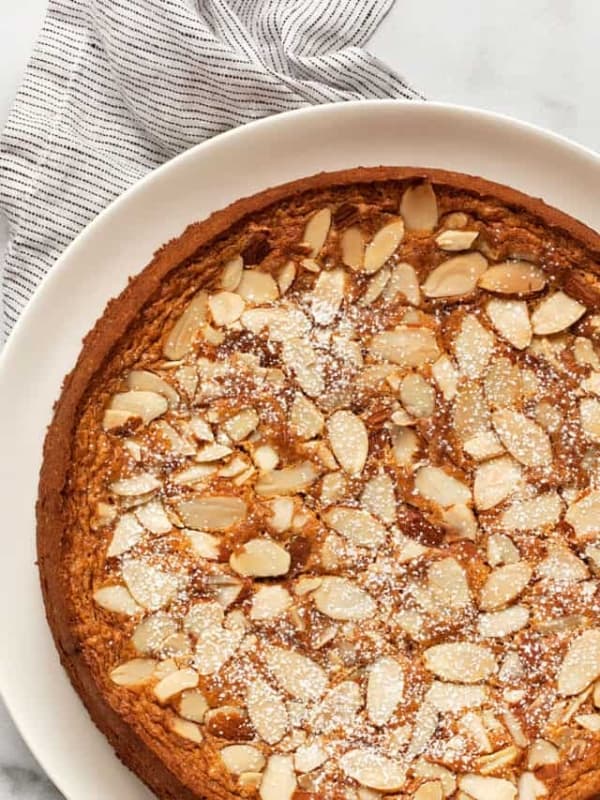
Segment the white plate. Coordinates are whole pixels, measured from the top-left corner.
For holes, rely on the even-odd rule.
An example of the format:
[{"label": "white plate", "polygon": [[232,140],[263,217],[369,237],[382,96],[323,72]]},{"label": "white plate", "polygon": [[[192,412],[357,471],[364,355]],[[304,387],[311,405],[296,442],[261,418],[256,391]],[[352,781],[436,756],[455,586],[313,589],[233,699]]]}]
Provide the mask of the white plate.
[{"label": "white plate", "polygon": [[370,101],[312,108],[263,120],[222,135],[187,152],[152,173],[102,212],[63,254],[23,314],[0,359],[0,507],[3,511],[0,538],[0,649],[0,686],[5,700],[23,736],[52,779],[69,800],[104,800],[108,797],[148,800],[150,793],[117,760],[101,734],[94,728],[61,668],[45,620],[35,564],[34,508],[43,437],[63,377],[76,361],[81,339],[100,315],[107,300],[121,291],[130,275],[142,270],[157,247],[183,230],[186,225],[239,198],[275,184],[317,172],[361,165],[406,165],[440,167],[484,176],[544,198],[548,202],[600,230],[600,157],[562,138],[521,123],[489,113],[447,105]]}]

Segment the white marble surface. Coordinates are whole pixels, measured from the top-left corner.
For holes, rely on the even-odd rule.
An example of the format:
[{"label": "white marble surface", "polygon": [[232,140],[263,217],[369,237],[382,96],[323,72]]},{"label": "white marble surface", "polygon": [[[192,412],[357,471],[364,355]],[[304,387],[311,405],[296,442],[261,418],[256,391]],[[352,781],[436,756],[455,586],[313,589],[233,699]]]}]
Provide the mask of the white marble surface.
[{"label": "white marble surface", "polygon": [[[398,0],[371,43],[371,50],[398,69],[429,98],[477,106],[512,115],[556,131],[594,149],[600,150],[600,104],[597,97],[597,76],[600,72],[600,51],[597,46],[597,32],[600,27],[600,3],[596,0],[505,0],[501,3],[476,0]],[[0,14],[0,126],[4,123],[43,17],[46,0],[20,0],[15,4],[4,0]],[[30,755],[0,701],[0,800],[49,800],[60,797]],[[0,253],[6,240],[5,225],[0,220]],[[61,725],[57,719],[57,736]]]}]

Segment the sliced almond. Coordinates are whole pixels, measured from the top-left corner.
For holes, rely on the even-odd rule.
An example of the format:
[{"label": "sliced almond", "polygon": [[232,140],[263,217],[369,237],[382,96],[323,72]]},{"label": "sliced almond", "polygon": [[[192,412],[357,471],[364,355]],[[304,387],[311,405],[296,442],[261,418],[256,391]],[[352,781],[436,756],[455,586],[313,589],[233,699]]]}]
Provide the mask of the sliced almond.
[{"label": "sliced almond", "polygon": [[467,774],[460,777],[458,782],[460,789],[476,800],[514,800],[517,795],[517,787],[507,779],[475,775],[477,774]]},{"label": "sliced almond", "polygon": [[276,618],[284,614],[286,610],[291,606],[292,599],[287,589],[281,586],[274,585],[260,587],[253,598],[250,614],[250,618],[257,621],[268,620]]},{"label": "sliced almond", "polygon": [[364,261],[365,245],[365,240],[362,231],[356,227],[349,227],[343,233],[341,237],[341,245],[342,259],[343,263],[354,270],[358,270],[362,269]]},{"label": "sliced almond", "polygon": [[458,380],[458,372],[450,358],[446,355],[442,355],[432,366],[432,375],[444,397],[444,399],[448,401],[453,399],[456,393]]},{"label": "sliced almond", "polygon": [[442,511],[442,520],[444,526],[451,536],[452,540],[459,539],[467,539],[473,541],[477,538],[478,527],[477,520],[472,510],[467,506],[463,504],[456,504]]},{"label": "sliced almond", "polygon": [[119,496],[126,497],[132,497],[146,495],[157,490],[161,487],[160,481],[153,475],[149,473],[140,473],[129,478],[120,479],[110,484],[110,488],[113,493]]},{"label": "sliced almond", "polygon": [[404,222],[400,218],[383,226],[375,235],[366,248],[364,255],[363,270],[368,274],[373,273],[380,269],[393,254],[403,239],[404,235]]},{"label": "sliced almond", "polygon": [[200,690],[192,689],[193,690],[184,691],[179,702],[178,709],[180,716],[190,721],[201,723],[209,707],[206,699]]},{"label": "sliced almond", "polygon": [[240,522],[246,517],[247,511],[246,503],[240,497],[223,495],[196,497],[179,501],[176,505],[177,512],[186,526],[195,530],[217,531],[224,530]]},{"label": "sliced almond", "polygon": [[130,558],[124,561],[121,568],[123,578],[131,594],[140,605],[149,610],[156,610],[166,605],[176,596],[181,584],[181,577],[161,569],[144,560]]},{"label": "sliced almond", "polygon": [[557,524],[562,512],[562,502],[557,492],[549,492],[530,499],[516,499],[500,517],[500,525],[506,530],[534,530]]},{"label": "sliced almond", "polygon": [[127,377],[127,384],[129,389],[135,391],[147,391],[159,394],[167,399],[169,406],[174,407],[179,403],[179,395],[171,385],[154,373],[146,370],[132,370]]},{"label": "sliced almond", "polygon": [[408,428],[396,428],[392,430],[392,440],[393,456],[395,461],[398,465],[406,468],[411,466],[414,457],[419,447],[419,441],[415,432]]},{"label": "sliced almond", "polygon": [[496,435],[493,431],[485,431],[478,434],[464,442],[463,448],[467,454],[477,461],[484,461],[504,454],[504,448]]},{"label": "sliced almond", "polygon": [[391,270],[387,267],[383,267],[370,279],[366,289],[359,301],[361,306],[368,306],[380,297],[391,275]]},{"label": "sliced almond", "polygon": [[425,667],[443,680],[469,684],[478,682],[491,676],[496,671],[496,662],[492,651],[486,647],[466,642],[456,642],[437,645],[424,650]]},{"label": "sliced almond", "polygon": [[202,463],[210,463],[215,461],[219,461],[225,458],[233,452],[231,448],[227,446],[215,443],[210,443],[200,448],[196,454],[196,460]]},{"label": "sliced almond", "polygon": [[516,562],[520,560],[520,555],[519,551],[510,538],[503,534],[491,534],[488,539],[487,548],[487,561],[493,567]]},{"label": "sliced almond", "polygon": [[312,215],[305,226],[303,237],[303,241],[310,249],[310,257],[314,257],[319,254],[326,240],[331,224],[331,212],[329,208],[323,208]]},{"label": "sliced almond", "polygon": [[114,394],[108,409],[126,413],[132,418],[139,417],[145,425],[165,413],[168,408],[168,401],[164,396],[153,391],[131,391]]},{"label": "sliced almond", "polygon": [[279,271],[277,275],[277,282],[279,289],[280,295],[284,295],[294,282],[297,271],[296,266],[293,261],[287,261]]},{"label": "sliced almond", "polygon": [[311,294],[311,312],[316,324],[325,326],[330,324],[338,312],[345,294],[346,280],[346,273],[342,267],[320,272]]},{"label": "sliced almond", "polygon": [[224,618],[224,613],[222,608],[217,602],[199,601],[191,606],[184,619],[184,627],[186,631],[198,636],[208,627],[219,627]]},{"label": "sliced almond", "polygon": [[461,384],[454,400],[452,419],[455,433],[463,443],[482,433],[488,431],[490,427],[490,416],[481,385],[474,381],[466,381]]},{"label": "sliced almond", "polygon": [[557,681],[559,694],[566,696],[572,696],[581,693],[594,681],[600,677],[600,630],[590,629],[585,631],[573,640],[560,668]]},{"label": "sliced almond", "polygon": [[454,351],[461,373],[469,379],[475,379],[481,377],[492,355],[495,345],[495,339],[492,333],[485,328],[473,314],[468,314],[463,318],[460,330],[454,342]]},{"label": "sliced almond", "polygon": [[273,754],[269,758],[259,789],[259,795],[262,800],[291,800],[296,790],[297,784],[296,778],[293,766],[293,757],[287,755]]},{"label": "sliced almond", "polygon": [[535,422],[519,412],[508,409],[501,409],[492,414],[492,422],[497,433],[507,450],[521,463],[527,466],[548,466],[552,464],[553,457],[550,440],[547,433]]},{"label": "sliced almond", "polygon": [[261,474],[255,485],[256,494],[264,496],[273,496],[295,494],[304,491],[317,479],[319,472],[312,462],[305,461],[300,463]]},{"label": "sliced almond", "polygon": [[444,794],[442,784],[440,781],[429,781],[422,784],[413,795],[414,800],[443,800]]},{"label": "sliced almond", "polygon": [[386,524],[390,524],[394,522],[396,518],[396,501],[394,487],[394,483],[391,477],[385,472],[381,472],[372,477],[365,485],[361,498],[362,503],[368,511],[377,516]]},{"label": "sliced almond", "polygon": [[573,528],[577,537],[582,538],[599,532],[600,528],[600,490],[593,490],[583,497],[571,503],[565,515],[565,519]]},{"label": "sliced almond", "polygon": [[248,269],[243,271],[238,287],[236,289],[237,294],[247,303],[251,305],[259,305],[277,300],[279,296],[279,290],[277,284],[272,276],[268,273],[257,270]]},{"label": "sliced almond", "polygon": [[208,560],[219,560],[220,556],[220,548],[221,544],[219,538],[203,531],[183,530],[188,539],[195,555]]},{"label": "sliced almond", "polygon": [[421,301],[421,293],[417,274],[413,266],[407,263],[400,263],[393,266],[390,277],[383,291],[383,298],[388,301],[394,301],[399,293],[407,300],[412,306],[419,306]]},{"label": "sliced almond", "polygon": [[275,449],[269,445],[263,445],[258,447],[253,451],[252,456],[254,462],[257,468],[264,472],[270,471],[276,468],[279,462],[279,455]]},{"label": "sliced almond", "polygon": [[142,686],[147,683],[152,679],[157,663],[154,659],[145,659],[137,658],[126,662],[113,669],[110,673],[110,680],[117,685],[132,688]]},{"label": "sliced almond", "polygon": [[409,373],[402,380],[399,393],[401,402],[408,413],[417,418],[426,418],[432,416],[435,408],[435,391],[429,382],[418,373]]},{"label": "sliced almond", "polygon": [[294,762],[296,771],[303,773],[311,772],[324,764],[328,757],[327,753],[317,741],[308,744],[302,745],[296,750]]},{"label": "sliced almond", "polygon": [[241,744],[237,744],[224,747],[219,752],[220,757],[229,773],[240,775],[245,772],[260,772],[264,768],[265,762],[264,756],[259,749],[251,745]]},{"label": "sliced almond", "polygon": [[465,571],[453,557],[447,557],[434,562],[430,566],[428,570],[428,588],[434,604],[440,608],[446,607],[456,609],[465,607],[470,601],[470,591]]},{"label": "sliced almond", "polygon": [[138,520],[146,529],[155,534],[160,535],[169,532],[174,527],[166,513],[162,502],[155,498],[144,504],[139,506],[135,510],[135,514]]},{"label": "sliced almond", "polygon": [[370,353],[376,357],[404,367],[417,367],[427,363],[433,363],[440,354],[434,331],[427,328],[411,327],[400,327],[392,331],[387,331],[374,336],[370,344]]},{"label": "sliced almond", "polygon": [[415,488],[424,498],[445,508],[458,504],[467,504],[471,499],[471,493],[469,487],[461,481],[445,472],[442,468],[430,466],[420,468],[415,477]]},{"label": "sliced almond", "polygon": [[320,434],[324,425],[324,417],[314,403],[307,398],[301,393],[297,393],[294,398],[290,414],[290,426],[295,434],[304,439],[311,439]]},{"label": "sliced almond", "polygon": [[329,576],[323,578],[321,584],[312,595],[316,606],[319,611],[332,619],[341,620],[355,620],[366,619],[374,613],[376,606],[370,595],[364,590],[345,578]]},{"label": "sliced almond", "polygon": [[132,643],[136,651],[142,655],[149,655],[160,650],[164,641],[178,632],[178,628],[172,617],[164,612],[159,612],[147,618],[135,628],[132,638]]},{"label": "sliced almond", "polygon": [[112,539],[107,551],[107,557],[114,557],[123,554],[136,545],[142,538],[144,531],[137,518],[133,513],[125,513],[119,518],[113,534]]},{"label": "sliced almond", "polygon": [[450,797],[456,789],[456,778],[452,772],[439,764],[429,762],[425,758],[421,758],[412,765],[412,771],[415,776],[419,778],[429,778],[439,780],[443,787],[443,797]]},{"label": "sliced almond", "polygon": [[166,358],[173,360],[181,359],[191,347],[195,338],[206,322],[208,307],[208,294],[204,291],[200,291],[195,295],[171,330],[163,346],[163,352]]},{"label": "sliced almond", "polygon": [[521,350],[530,345],[532,338],[532,328],[527,305],[525,301],[495,298],[488,302],[486,308],[487,314],[498,333],[517,349]]},{"label": "sliced almond", "polygon": [[546,277],[542,270],[527,261],[506,261],[491,267],[482,275],[479,281],[479,286],[489,291],[500,294],[511,294],[526,295],[540,291],[546,285]]},{"label": "sliced almond", "polygon": [[367,687],[367,711],[369,718],[373,724],[381,726],[387,723],[393,714],[398,704],[402,700],[404,691],[404,671],[400,664],[393,658],[385,656],[377,660],[370,668]]},{"label": "sliced almond", "polygon": [[263,330],[267,330],[269,338],[274,341],[284,341],[288,339],[300,339],[310,331],[310,322],[307,316],[297,307],[277,306],[279,307],[257,308],[246,310],[240,319],[243,327],[255,334],[260,334]]},{"label": "sliced almond", "polygon": [[237,288],[241,279],[243,270],[243,260],[241,256],[236,256],[226,263],[222,269],[220,279],[220,287],[227,292],[234,292]]},{"label": "sliced almond", "polygon": [[228,291],[221,291],[209,297],[208,303],[214,324],[220,327],[229,325],[239,319],[245,307],[245,301],[236,293]]},{"label": "sliced almond", "polygon": [[538,739],[532,743],[528,750],[527,765],[528,768],[534,770],[541,766],[559,763],[560,759],[558,748],[551,743],[542,739]]},{"label": "sliced almond", "polygon": [[434,229],[438,222],[438,209],[436,195],[430,183],[424,182],[408,187],[403,193],[400,205],[400,212],[408,230],[418,230],[429,231]]},{"label": "sliced almond", "polygon": [[244,631],[238,628],[228,629],[213,624],[205,627],[199,631],[195,650],[194,667],[201,676],[213,675],[218,672],[221,668],[237,651],[244,635]]},{"label": "sliced almond", "polygon": [[469,250],[479,235],[478,231],[455,230],[449,229],[440,233],[435,240],[438,247],[443,250],[448,251],[458,251]]},{"label": "sliced almond", "polygon": [[525,560],[497,568],[491,572],[481,590],[480,599],[480,606],[482,610],[489,611],[501,608],[519,595],[530,581],[533,573],[531,566]]},{"label": "sliced almond", "polygon": [[280,545],[270,539],[262,538],[255,538],[245,543],[232,554],[229,561],[231,568],[237,573],[243,576],[262,577],[271,577],[286,574],[290,568],[291,560],[289,553]]},{"label": "sliced almond", "polygon": [[126,616],[133,616],[141,612],[142,608],[138,605],[128,590],[124,586],[118,585],[104,586],[94,592],[93,597],[96,604],[110,612],[122,614]]},{"label": "sliced almond", "polygon": [[478,622],[478,629],[479,635],[485,638],[502,638],[520,630],[527,625],[529,618],[529,611],[525,606],[515,605],[503,610],[481,615]]},{"label": "sliced almond", "polygon": [[346,730],[355,723],[356,717],[362,706],[362,699],[359,685],[354,681],[348,680],[340,683],[330,690],[326,694],[315,710],[312,720],[313,729],[318,732],[330,733],[337,729]]},{"label": "sliced almond", "polygon": [[199,727],[194,723],[183,719],[175,718],[170,721],[171,730],[179,736],[196,744],[201,744],[203,740],[202,734]]},{"label": "sliced almond", "polygon": [[368,433],[364,422],[356,415],[348,410],[338,410],[327,420],[327,432],[333,453],[344,470],[352,475],[358,475],[362,472],[368,453],[369,444]]},{"label": "sliced almond", "polygon": [[534,333],[538,335],[550,335],[565,330],[581,318],[586,311],[586,307],[562,292],[559,291],[543,299],[533,313],[531,319]]},{"label": "sliced almond", "polygon": [[580,402],[579,408],[580,412],[582,430],[587,438],[596,443],[600,443],[600,400],[593,398],[583,398]]},{"label": "sliced almond", "polygon": [[198,684],[198,674],[192,668],[184,668],[176,671],[168,675],[156,684],[153,690],[154,694],[160,703],[164,703],[172,697],[182,692],[187,689],[195,688]]},{"label": "sliced almond", "polygon": [[318,397],[324,390],[324,380],[316,364],[316,355],[314,350],[308,342],[295,338],[291,338],[284,341],[282,347],[282,358],[286,366],[295,376],[298,383],[303,391],[310,397]]},{"label": "sliced almond", "polygon": [[585,729],[595,733],[600,733],[600,714],[596,713],[590,713],[588,714],[583,714],[575,716],[574,719],[576,723]]},{"label": "sliced almond", "polygon": [[337,506],[328,510],[323,516],[323,520],[332,528],[358,546],[376,547],[383,543],[386,536],[386,529],[369,513],[360,509],[341,506]]},{"label": "sliced almond", "polygon": [[423,292],[427,298],[437,298],[461,296],[470,294],[476,289],[478,280],[486,271],[488,264],[487,260],[479,253],[475,252],[448,259],[430,273],[422,287]]},{"label": "sliced almond", "polygon": [[388,758],[373,750],[356,748],[345,753],[340,759],[339,764],[344,773],[364,786],[386,792],[396,791],[403,788],[406,776],[406,766],[402,763]]},{"label": "sliced almond", "polygon": [[260,738],[268,744],[273,745],[280,741],[288,729],[289,723],[286,708],[282,698],[268,683],[261,678],[257,677],[250,682],[246,696],[246,705],[249,717]]},{"label": "sliced almond", "polygon": [[518,463],[508,456],[503,456],[486,462],[478,466],[475,475],[473,490],[476,507],[480,510],[487,510],[494,507],[511,495],[521,481],[522,471]]},{"label": "sliced almond", "polygon": [[327,673],[318,664],[307,657],[293,650],[282,647],[270,646],[266,648],[265,658],[268,669],[272,672],[279,685],[296,699],[305,702],[318,700],[324,693],[328,683]]},{"label": "sliced almond", "polygon": [[424,697],[426,701],[442,713],[457,713],[464,709],[482,707],[486,701],[488,695],[486,688],[480,685],[463,685],[434,681]]}]

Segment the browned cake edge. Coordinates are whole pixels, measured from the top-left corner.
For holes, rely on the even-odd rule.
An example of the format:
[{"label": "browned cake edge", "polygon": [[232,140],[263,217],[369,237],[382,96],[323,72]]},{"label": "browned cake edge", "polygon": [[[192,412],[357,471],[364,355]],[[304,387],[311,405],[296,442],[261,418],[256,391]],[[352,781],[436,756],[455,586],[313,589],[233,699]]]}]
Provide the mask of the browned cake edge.
[{"label": "browned cake edge", "polygon": [[[469,192],[481,198],[492,197],[512,209],[533,215],[549,226],[567,234],[589,251],[592,260],[600,261],[600,235],[580,222],[534,198],[508,187],[480,178],[437,169],[381,166],[322,173],[274,187],[248,198],[241,199],[203,221],[190,225],[182,234],[159,249],[148,266],[132,279],[118,298],[110,300],[102,316],[85,338],[77,363],[65,380],[45,439],[37,505],[37,547],[41,584],[47,617],[63,665],[95,724],[108,739],[121,760],[163,800],[199,800],[134,732],[127,722],[110,707],[97,687],[73,634],[74,613],[61,568],[64,526],[65,488],[70,465],[72,440],[80,405],[92,378],[101,368],[140,311],[170,272],[241,220],[278,202],[306,191],[345,185],[395,180],[428,179],[433,185],[445,186]],[[588,764],[570,766],[561,777],[564,788],[550,800],[587,800],[600,795],[600,764],[590,771]],[[207,776],[206,792],[210,800],[226,797],[222,788]]]}]

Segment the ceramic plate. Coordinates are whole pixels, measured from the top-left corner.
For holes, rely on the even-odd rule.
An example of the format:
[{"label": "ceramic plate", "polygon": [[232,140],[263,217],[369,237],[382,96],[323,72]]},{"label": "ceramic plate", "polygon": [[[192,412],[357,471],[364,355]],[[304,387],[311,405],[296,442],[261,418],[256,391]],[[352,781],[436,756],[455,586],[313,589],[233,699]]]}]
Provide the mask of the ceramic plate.
[{"label": "ceramic plate", "polygon": [[600,156],[560,137],[504,117],[455,106],[372,100],[305,109],[249,124],[193,148],[150,174],[101,213],[65,251],[23,314],[0,358],[0,506],[3,520],[0,532],[0,649],[0,690],[26,742],[68,800],[104,800],[108,797],[148,800],[151,794],[117,760],[103,736],[94,727],[61,668],[45,620],[35,561],[35,528],[34,509],[44,433],[63,378],[75,362],[83,335],[90,329],[108,301],[125,287],[128,277],[144,268],[157,248],[193,222],[239,198],[280,183],[321,171],[380,164],[437,167],[484,176],[542,198],[596,229],[600,229]]}]

